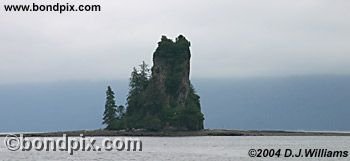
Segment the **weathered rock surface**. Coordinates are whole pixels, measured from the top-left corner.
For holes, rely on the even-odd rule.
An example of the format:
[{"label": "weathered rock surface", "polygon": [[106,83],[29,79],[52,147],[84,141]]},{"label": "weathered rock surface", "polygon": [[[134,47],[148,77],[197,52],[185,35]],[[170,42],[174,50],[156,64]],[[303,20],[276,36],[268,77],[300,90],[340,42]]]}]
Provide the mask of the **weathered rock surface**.
[{"label": "weathered rock surface", "polygon": [[190,71],[190,60],[191,56],[190,49],[190,42],[183,36],[181,35],[174,41],[163,36],[156,50],[153,55],[153,62],[152,73],[146,88],[133,98],[134,99],[129,105],[129,111],[134,111],[128,116],[128,126],[132,128],[142,128],[154,130],[164,129],[181,130],[198,130],[203,129],[203,123],[204,117],[201,111],[199,97],[195,92],[189,79]]}]

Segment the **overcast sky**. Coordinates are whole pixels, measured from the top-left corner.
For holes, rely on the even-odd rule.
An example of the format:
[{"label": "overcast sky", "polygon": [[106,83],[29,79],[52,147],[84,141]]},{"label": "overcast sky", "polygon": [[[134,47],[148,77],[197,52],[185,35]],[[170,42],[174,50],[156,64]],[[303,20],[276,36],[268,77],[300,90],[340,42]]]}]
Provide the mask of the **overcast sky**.
[{"label": "overcast sky", "polygon": [[332,74],[343,75],[350,75],[350,1],[346,0],[220,0],[148,0],[106,1],[82,0],[68,1],[72,4],[102,4],[102,12],[67,12],[62,14],[43,12],[30,13],[18,12],[4,12],[2,4],[16,4],[47,3],[51,1],[2,0],[0,11],[0,84],[23,82],[42,82],[73,80],[102,80],[125,79],[129,77],[132,67],[144,60],[148,63],[152,63],[152,54],[161,36],[166,35],[171,38],[183,33],[191,42],[192,58],[191,78],[223,78],[269,76],[282,76]]}]

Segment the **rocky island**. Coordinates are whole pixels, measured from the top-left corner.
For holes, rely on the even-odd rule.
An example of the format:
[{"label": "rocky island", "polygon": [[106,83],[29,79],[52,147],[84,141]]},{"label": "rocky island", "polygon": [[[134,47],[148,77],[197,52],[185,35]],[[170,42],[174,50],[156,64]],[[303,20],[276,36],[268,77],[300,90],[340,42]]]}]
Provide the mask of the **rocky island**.
[{"label": "rocky island", "polygon": [[200,130],[204,128],[203,123],[204,117],[201,111],[200,98],[196,93],[193,86],[190,81],[189,77],[190,73],[190,60],[191,56],[190,47],[190,43],[184,36],[180,35],[174,41],[163,35],[153,55],[153,66],[150,70],[144,62],[140,65],[140,69],[135,68],[131,74],[129,89],[130,89],[127,100],[127,105],[125,113],[123,107],[117,106],[115,104],[113,91],[108,86],[107,94],[107,98],[104,118],[104,122],[107,126],[107,130],[120,130],[143,129],[152,131],[167,130]]},{"label": "rocky island", "polygon": [[[105,129],[52,132],[36,133],[25,133],[24,136],[29,137],[58,137],[64,134],[68,136],[79,136],[82,134],[85,136],[350,136],[350,133],[334,132],[306,132],[298,131],[236,130],[214,129],[204,129],[203,123],[204,117],[201,111],[200,97],[196,92],[189,78],[190,72],[190,63],[191,55],[190,48],[191,44],[184,36],[180,35],[174,41],[163,36],[158,44],[157,48],[153,54],[153,66],[150,70],[144,62],[138,68],[134,68],[131,74],[126,108],[123,106],[117,106],[115,100],[114,93],[109,86],[106,93],[107,94],[103,120],[103,124],[107,125]],[[0,138],[6,136],[5,134],[0,134]]]}]

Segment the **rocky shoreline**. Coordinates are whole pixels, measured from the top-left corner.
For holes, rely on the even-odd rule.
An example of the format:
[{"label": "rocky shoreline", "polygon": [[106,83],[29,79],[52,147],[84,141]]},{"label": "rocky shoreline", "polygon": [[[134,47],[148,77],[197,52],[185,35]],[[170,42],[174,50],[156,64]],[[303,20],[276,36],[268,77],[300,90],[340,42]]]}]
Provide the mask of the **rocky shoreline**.
[{"label": "rocky shoreline", "polygon": [[[118,131],[96,130],[86,130],[70,131],[54,132],[32,133],[22,133],[26,137],[61,137],[64,133],[68,136],[80,136],[81,133],[85,136],[95,137],[106,136],[128,136],[143,137],[141,136],[150,137],[173,137],[206,136],[350,136],[350,133],[340,132],[300,132],[288,131],[256,130],[234,130],[212,129],[204,129],[206,130],[194,131],[156,131],[158,132],[150,131],[135,130],[133,131]],[[0,134],[0,137],[5,137],[7,134]],[[20,133],[10,133],[16,135],[22,134]]]}]

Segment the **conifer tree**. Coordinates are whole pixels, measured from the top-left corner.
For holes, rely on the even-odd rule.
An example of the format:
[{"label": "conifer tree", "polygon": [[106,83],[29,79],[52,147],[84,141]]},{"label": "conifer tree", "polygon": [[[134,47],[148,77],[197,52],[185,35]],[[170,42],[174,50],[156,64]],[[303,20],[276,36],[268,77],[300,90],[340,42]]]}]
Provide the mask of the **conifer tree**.
[{"label": "conifer tree", "polygon": [[105,110],[103,116],[103,124],[106,125],[106,129],[109,130],[110,130],[114,127],[113,126],[117,120],[117,107],[116,105],[114,93],[110,86],[108,86],[106,93],[106,97]]},{"label": "conifer tree", "polygon": [[134,67],[132,72],[131,75],[129,86],[130,89],[127,100],[128,104],[128,107],[127,112],[130,114],[134,112],[135,111],[137,111],[140,106],[139,102],[138,102],[140,95],[146,88],[148,84],[150,75],[150,69],[149,69],[147,64],[143,61],[141,65],[139,65],[140,69],[138,71],[138,69]]}]

